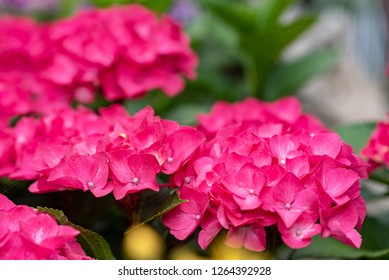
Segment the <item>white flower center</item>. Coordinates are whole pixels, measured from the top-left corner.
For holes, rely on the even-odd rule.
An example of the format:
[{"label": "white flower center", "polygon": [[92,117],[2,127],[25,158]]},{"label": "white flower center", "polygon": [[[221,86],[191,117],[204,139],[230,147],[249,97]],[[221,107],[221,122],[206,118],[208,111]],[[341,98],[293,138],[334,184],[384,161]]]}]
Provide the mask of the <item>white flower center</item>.
[{"label": "white flower center", "polygon": [[198,214],[195,216],[196,221],[197,220],[198,221],[199,220],[201,216]]},{"label": "white flower center", "polygon": [[290,210],[291,207],[291,203],[285,203],[285,208],[288,210]]},{"label": "white flower center", "polygon": [[140,180],[138,179],[140,178],[135,177],[132,179],[132,183],[136,185],[138,184]]},{"label": "white flower center", "polygon": [[167,163],[170,164],[173,162],[173,158],[172,157],[168,157],[167,159]]},{"label": "white flower center", "polygon": [[298,231],[297,229],[295,233],[298,238],[301,238],[303,233],[302,230],[298,229]]},{"label": "white flower center", "polygon": [[87,183],[87,186],[90,188],[95,188],[96,187],[94,183],[90,181],[90,182]]},{"label": "white flower center", "polygon": [[185,183],[188,184],[191,182],[191,178],[188,176],[184,178]]}]

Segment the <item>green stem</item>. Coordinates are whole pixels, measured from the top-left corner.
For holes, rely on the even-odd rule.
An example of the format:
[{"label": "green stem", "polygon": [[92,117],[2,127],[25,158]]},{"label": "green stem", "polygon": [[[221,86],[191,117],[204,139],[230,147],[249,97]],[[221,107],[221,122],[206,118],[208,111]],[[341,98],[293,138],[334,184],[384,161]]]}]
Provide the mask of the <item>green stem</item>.
[{"label": "green stem", "polygon": [[255,96],[259,98],[260,98],[259,87],[260,89],[260,84],[259,73],[258,68],[255,62],[255,59],[253,58],[248,54],[247,54],[243,56],[242,60],[242,64],[244,72],[245,77],[245,81],[249,90],[249,95],[251,96]]},{"label": "green stem", "polygon": [[291,251],[288,255],[287,260],[292,260],[294,255],[296,252],[296,250],[295,249],[291,249]]}]

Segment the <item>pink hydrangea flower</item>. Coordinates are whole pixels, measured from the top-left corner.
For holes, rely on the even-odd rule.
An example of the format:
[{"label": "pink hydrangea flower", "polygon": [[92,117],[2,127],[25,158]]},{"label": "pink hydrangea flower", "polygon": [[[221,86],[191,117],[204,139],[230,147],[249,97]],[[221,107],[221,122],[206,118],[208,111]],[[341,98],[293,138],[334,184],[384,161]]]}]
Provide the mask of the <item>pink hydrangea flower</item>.
[{"label": "pink hydrangea flower", "polygon": [[[221,230],[227,231],[226,244],[233,247],[245,247],[250,250],[259,251],[265,250],[267,242],[265,232],[268,227],[278,230],[284,243],[292,248],[301,248],[309,245],[313,236],[321,234],[323,238],[331,236],[351,246],[360,247],[362,238],[357,230],[361,228],[366,212],[365,203],[360,194],[360,178],[366,178],[368,164],[354,154],[351,147],[342,141],[338,135],[332,132],[312,116],[302,112],[300,104],[296,98],[288,97],[272,103],[249,99],[233,104],[222,102],[215,104],[210,113],[199,115],[199,130],[203,132],[207,138],[185,165],[173,174],[172,181],[179,186],[179,190],[193,189],[208,198],[208,205],[201,221],[194,223],[178,210],[169,212],[169,219],[165,224],[175,235],[178,225],[173,222],[177,217],[181,224],[190,224],[201,227],[198,237],[199,244],[204,250]],[[185,235],[180,235],[180,239],[195,231],[192,227]]]},{"label": "pink hydrangea flower", "polygon": [[46,25],[40,24],[29,18],[10,16],[1,16],[0,23],[2,27],[0,31],[0,73],[2,78],[0,80],[0,105],[2,109],[0,113],[0,126],[9,125],[9,119],[13,117],[28,113],[44,113],[49,111],[53,108],[68,106],[70,100],[70,95],[60,88],[45,81],[41,75],[41,71],[50,65],[54,52],[48,34]]},{"label": "pink hydrangea flower", "polygon": [[382,120],[377,125],[370,138],[368,142],[365,146],[361,151],[362,155],[366,157],[371,165],[369,171],[373,171],[376,168],[383,165],[389,166],[389,139],[388,135],[389,131],[389,122]]},{"label": "pink hydrangea flower", "polygon": [[[129,5],[100,10],[93,9],[82,11],[73,17],[55,22],[49,29],[50,39],[54,46],[56,54],[52,64],[44,70],[43,74],[45,78],[59,84],[75,89],[82,88],[87,89],[96,85],[102,88],[104,96],[110,100],[138,97],[153,89],[161,89],[170,96],[178,94],[184,87],[183,77],[194,78],[197,59],[189,45],[189,39],[182,31],[178,24],[166,16],[160,20],[150,11],[139,5]],[[57,72],[65,70],[65,75],[58,76]]]},{"label": "pink hydrangea flower", "polygon": [[151,108],[147,107],[132,116],[121,106],[115,105],[107,108],[101,108],[99,114],[83,107],[76,109],[68,108],[56,111],[39,118],[29,117],[22,117],[13,128],[9,128],[3,132],[5,141],[0,144],[0,157],[4,162],[0,167],[0,175],[19,180],[37,180],[29,188],[30,192],[39,193],[68,190],[90,191],[94,196],[99,197],[112,193],[117,200],[124,199],[126,195],[136,193],[146,189],[158,191],[160,187],[156,180],[156,176],[161,173],[169,175],[178,172],[187,162],[197,149],[205,140],[205,136],[194,128],[180,125],[174,121],[163,120],[156,116]]},{"label": "pink hydrangea flower", "polygon": [[57,225],[56,220],[46,213],[39,213],[36,209],[21,205],[16,205],[3,195],[0,194],[0,216],[1,220],[0,229],[0,259],[6,260],[25,259],[38,259],[57,260],[62,259],[83,260],[90,259],[76,241],[75,237],[79,234],[79,231],[69,226]]},{"label": "pink hydrangea flower", "polygon": [[189,37],[184,33],[179,25],[167,16],[160,19],[150,11],[139,5],[128,5],[99,10],[95,9],[83,10],[72,17],[49,23],[39,23],[29,18],[10,16],[0,16],[1,29],[0,34],[0,94],[1,100],[0,127],[8,126],[11,118],[30,113],[46,114],[69,106],[73,100],[83,103],[89,103],[94,100],[96,91],[100,91],[109,101],[142,96],[150,90],[160,89],[170,96],[177,95],[184,87],[184,78],[194,79],[198,62],[196,56],[190,47]]}]

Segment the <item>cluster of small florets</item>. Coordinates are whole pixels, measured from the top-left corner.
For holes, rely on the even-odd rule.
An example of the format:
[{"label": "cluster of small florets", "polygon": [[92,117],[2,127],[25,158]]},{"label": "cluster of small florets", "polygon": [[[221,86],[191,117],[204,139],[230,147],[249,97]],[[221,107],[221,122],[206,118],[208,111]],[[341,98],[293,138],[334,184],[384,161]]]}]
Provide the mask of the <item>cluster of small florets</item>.
[{"label": "cluster of small florets", "polygon": [[102,93],[107,100],[114,100],[138,97],[151,90],[160,89],[170,96],[178,94],[184,87],[183,76],[194,78],[197,58],[189,46],[189,39],[172,19],[166,16],[159,19],[153,13],[139,5],[129,5],[102,10],[92,9],[82,11],[73,17],[48,24],[40,24],[31,19],[9,16],[0,17],[0,75],[0,105],[2,109],[0,113],[0,128],[13,116],[30,113],[46,113],[52,109],[56,110],[69,105],[72,100],[87,103],[93,101],[96,91]]},{"label": "cluster of small florets", "polygon": [[266,249],[266,229],[271,226],[276,227],[281,235],[283,241],[291,248],[300,248],[309,245],[313,236],[321,234],[323,238],[330,236],[354,247],[361,247],[361,236],[355,228],[360,229],[366,213],[365,203],[361,196],[359,179],[367,177],[367,164],[354,154],[350,146],[342,142],[339,136],[326,128],[312,116],[302,113],[299,102],[294,98],[286,98],[273,103],[265,103],[251,98],[237,104],[217,103],[209,115],[199,115],[199,129],[208,137],[196,153],[171,179],[179,187],[178,192],[181,198],[187,201],[164,215],[162,220],[176,238],[182,240],[188,237],[199,227],[198,243],[204,250],[222,229],[227,231],[226,244],[235,247],[243,246],[250,250],[261,251]]},{"label": "cluster of small florets", "polygon": [[6,197],[0,194],[0,259],[6,260],[15,259],[29,260],[27,259],[72,260],[92,259],[85,254],[75,237],[79,234],[79,231],[70,226],[58,225],[53,217],[45,213],[39,213],[36,209],[23,205],[16,205]]},{"label": "cluster of small florets", "polygon": [[98,114],[88,109],[81,107],[77,110],[68,108],[40,118],[24,117],[12,128],[3,133],[4,139],[0,146],[0,159],[5,163],[1,165],[0,174],[14,179],[25,180],[38,180],[29,187],[30,192],[39,193],[75,189],[90,191],[97,197],[104,196],[112,192],[117,200],[122,199],[128,194],[137,192],[147,189],[158,191],[159,187],[156,180],[156,175],[160,173],[171,174],[178,170],[205,139],[204,135],[194,128],[180,125],[173,121],[165,120],[155,116],[153,111],[149,106],[132,116],[121,106],[115,105],[108,108],[101,108]]},{"label": "cluster of small florets", "polygon": [[371,167],[369,171],[373,171],[376,168],[383,165],[389,167],[389,121],[380,121],[377,125],[365,147],[361,150],[361,154],[367,158],[369,162]]}]

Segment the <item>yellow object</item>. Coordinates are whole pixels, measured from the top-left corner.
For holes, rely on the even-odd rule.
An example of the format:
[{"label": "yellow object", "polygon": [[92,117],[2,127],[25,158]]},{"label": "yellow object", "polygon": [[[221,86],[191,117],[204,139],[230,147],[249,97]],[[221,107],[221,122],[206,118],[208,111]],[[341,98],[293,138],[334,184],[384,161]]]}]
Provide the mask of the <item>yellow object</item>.
[{"label": "yellow object", "polygon": [[169,256],[169,259],[176,260],[203,260],[208,259],[198,254],[189,246],[181,246],[172,250],[172,251]]},{"label": "yellow object", "polygon": [[248,250],[244,248],[232,248],[225,245],[224,241],[226,237],[226,233],[217,236],[210,246],[210,255],[211,259],[220,260],[264,260],[271,259],[271,254],[265,251],[263,252],[256,252]]},{"label": "yellow object", "polygon": [[144,225],[127,230],[125,234],[123,240],[123,253],[125,257],[129,259],[146,260],[160,259],[162,255],[164,249],[162,237],[159,234],[154,228],[148,225]]}]

